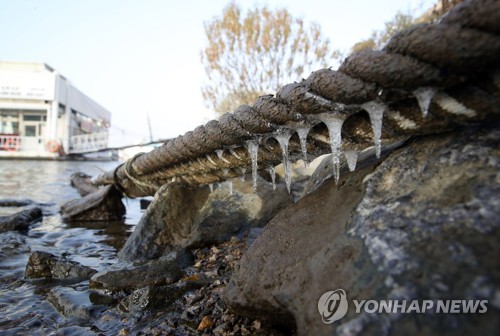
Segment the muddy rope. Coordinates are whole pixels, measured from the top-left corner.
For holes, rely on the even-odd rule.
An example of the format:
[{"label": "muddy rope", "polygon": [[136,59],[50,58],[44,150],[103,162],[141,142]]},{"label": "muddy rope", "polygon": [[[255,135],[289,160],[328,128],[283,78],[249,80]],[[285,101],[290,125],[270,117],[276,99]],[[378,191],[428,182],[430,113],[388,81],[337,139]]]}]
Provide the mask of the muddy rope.
[{"label": "muddy rope", "polygon": [[283,133],[289,134],[288,149],[291,161],[303,157],[305,145],[308,159],[333,151],[335,160],[347,158],[347,153],[356,153],[374,143],[378,146],[409,136],[443,132],[464,125],[490,122],[497,119],[500,112],[500,2],[492,0],[466,1],[452,10],[437,23],[416,25],[394,36],[382,51],[366,50],[352,55],[345,60],[338,70],[324,69],[314,72],[302,82],[285,85],[276,94],[259,97],[253,106],[243,105],[236,110],[167,142],[149,153],[135,157],[114,171],[101,175],[93,182],[97,185],[116,183],[130,197],[153,195],[160,186],[167,183],[183,183],[189,185],[198,185],[221,181],[241,174],[243,170],[252,166],[252,158],[247,150],[248,142],[258,142],[258,170],[265,169],[282,161],[281,142]]}]

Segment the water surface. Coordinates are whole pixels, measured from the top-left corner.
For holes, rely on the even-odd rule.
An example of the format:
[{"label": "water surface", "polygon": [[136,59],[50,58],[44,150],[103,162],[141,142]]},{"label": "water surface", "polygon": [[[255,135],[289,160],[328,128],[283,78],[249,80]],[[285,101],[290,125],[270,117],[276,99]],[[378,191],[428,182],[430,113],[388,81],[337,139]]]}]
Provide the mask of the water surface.
[{"label": "water surface", "polygon": [[[99,271],[116,262],[116,255],[142,214],[137,200],[126,200],[127,214],[125,221],[111,222],[92,222],[64,223],[59,214],[59,207],[70,199],[80,197],[78,193],[70,184],[70,175],[79,171],[95,176],[116,166],[119,162],[93,162],[0,160],[0,199],[30,199],[44,204],[42,208],[44,213],[43,221],[33,225],[27,233],[12,232],[0,233],[0,334],[46,334],[59,333],[65,328],[77,326],[83,327],[90,326],[92,322],[66,318],[58,313],[52,305],[46,301],[47,292],[52,288],[61,285],[75,289],[80,295],[83,301],[89,301],[88,281],[69,285],[54,281],[29,281],[24,279],[24,270],[30,254],[34,251],[45,251],[59,256],[63,256]],[[0,215],[11,214],[23,208],[0,207]]]}]

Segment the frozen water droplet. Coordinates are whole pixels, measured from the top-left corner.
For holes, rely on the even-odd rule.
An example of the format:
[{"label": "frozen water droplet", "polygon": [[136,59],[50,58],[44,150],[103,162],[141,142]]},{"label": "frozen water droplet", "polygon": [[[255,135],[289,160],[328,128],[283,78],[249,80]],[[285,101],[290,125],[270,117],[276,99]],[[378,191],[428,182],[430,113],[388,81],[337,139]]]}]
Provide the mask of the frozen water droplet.
[{"label": "frozen water droplet", "polygon": [[345,157],[347,162],[348,167],[351,172],[355,170],[357,162],[358,154],[356,151],[345,151],[344,154]]},{"label": "frozen water droplet", "polygon": [[242,158],[235,152],[234,148],[230,148],[230,153],[235,157],[240,160],[242,160]]},{"label": "frozen water droplet", "polygon": [[272,182],[273,190],[276,190],[276,171],[274,166],[269,166],[267,169],[270,174]]},{"label": "frozen water droplet", "polygon": [[241,181],[245,181],[245,176],[247,168],[246,167],[242,167],[240,168],[242,176],[241,177]]},{"label": "frozen water droplet", "polygon": [[291,189],[291,164],[289,160],[288,147],[289,141],[293,133],[293,130],[286,128],[279,128],[273,135],[279,143],[282,151],[282,159],[285,172],[285,180],[288,192],[290,193]]},{"label": "frozen water droplet", "polygon": [[318,116],[328,128],[332,155],[333,170],[335,181],[338,182],[340,175],[340,158],[342,138],[341,137],[341,131],[343,123],[347,117],[346,115],[342,115],[338,113],[322,113],[318,115]]},{"label": "frozen water droplet", "polygon": [[376,152],[377,159],[380,157],[381,149],[381,141],[382,125],[383,115],[386,107],[383,103],[374,101],[370,101],[362,105],[362,108],[366,110],[369,114],[372,128],[374,135],[374,141]]},{"label": "frozen water droplet", "polygon": [[251,157],[252,165],[252,171],[253,191],[254,193],[257,192],[257,185],[258,163],[258,150],[259,146],[260,138],[258,139],[254,139],[250,140],[246,140],[247,148]]},{"label": "frozen water droplet", "polygon": [[211,163],[216,167],[217,167],[217,165],[210,156],[211,155],[207,154],[206,155],[207,160]]},{"label": "frozen water droplet", "polygon": [[214,189],[214,184],[212,183],[209,184],[210,192],[212,193]]},{"label": "frozen water droplet", "polygon": [[230,196],[231,195],[233,194],[233,184],[232,180],[228,180],[223,183],[227,186],[227,188]]},{"label": "frozen water droplet", "polygon": [[223,152],[225,152],[221,149],[219,149],[215,151],[217,155],[219,158],[220,159],[225,162],[228,163],[229,163],[229,161],[223,157]]},{"label": "frozen water droplet", "polygon": [[311,126],[309,125],[306,125],[296,128],[296,132],[297,132],[299,137],[302,155],[303,161],[304,161],[304,165],[306,168],[308,163],[307,152],[307,136],[311,128]]},{"label": "frozen water droplet", "polygon": [[413,94],[416,98],[418,102],[420,108],[422,112],[422,116],[425,118],[428,114],[428,109],[430,105],[430,103],[433,97],[437,91],[437,88],[431,87],[422,87],[413,91]]}]

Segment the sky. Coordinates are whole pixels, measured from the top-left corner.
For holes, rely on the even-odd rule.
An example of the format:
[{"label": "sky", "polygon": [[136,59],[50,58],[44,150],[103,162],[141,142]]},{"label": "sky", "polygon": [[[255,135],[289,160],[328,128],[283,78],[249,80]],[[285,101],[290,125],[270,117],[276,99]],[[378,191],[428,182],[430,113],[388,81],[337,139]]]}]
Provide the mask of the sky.
[{"label": "sky", "polygon": [[[47,63],[68,79],[75,87],[112,112],[111,146],[116,146],[141,142],[149,139],[147,114],[151,121],[153,137],[157,139],[175,137],[215,118],[214,114],[204,106],[201,94],[201,86],[207,78],[201,63],[200,52],[207,43],[203,23],[219,15],[230,0],[0,0],[0,60]],[[435,1],[429,0],[306,0],[262,0],[258,1],[236,1],[244,8],[265,4],[273,8],[287,8],[292,15],[319,23],[325,36],[329,38],[334,48],[347,52],[354,43],[370,37],[372,30],[378,30],[400,10],[420,13],[425,9],[430,8]]]}]

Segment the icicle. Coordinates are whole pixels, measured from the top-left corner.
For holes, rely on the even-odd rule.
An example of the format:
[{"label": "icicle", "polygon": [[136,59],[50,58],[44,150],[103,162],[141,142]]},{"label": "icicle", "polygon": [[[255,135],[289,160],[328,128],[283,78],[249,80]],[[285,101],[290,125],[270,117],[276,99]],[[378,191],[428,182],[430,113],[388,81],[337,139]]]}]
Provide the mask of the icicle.
[{"label": "icicle", "polygon": [[241,167],[240,169],[242,174],[241,179],[242,183],[243,182],[245,181],[245,177],[247,168],[245,167]]},{"label": "icicle", "polygon": [[276,190],[276,174],[275,167],[273,166],[269,166],[267,169],[270,174],[272,182],[273,188],[273,190]]},{"label": "icicle", "polygon": [[322,113],[317,116],[324,122],[328,129],[332,155],[333,170],[335,181],[338,182],[340,175],[340,153],[342,139],[341,136],[341,130],[343,123],[346,119],[346,115],[341,115],[337,113]]},{"label": "icicle", "polygon": [[233,195],[233,184],[232,180],[228,180],[227,182],[229,190],[229,195]]},{"label": "icicle", "polygon": [[228,168],[224,168],[223,170],[222,168],[223,173],[226,177],[227,174],[228,176],[229,170]]},{"label": "icicle", "polygon": [[437,91],[437,88],[429,87],[422,87],[413,91],[413,94],[416,98],[421,109],[423,118],[427,117],[428,113],[428,109],[431,101],[433,97]]},{"label": "icicle", "polygon": [[252,165],[252,171],[253,189],[253,193],[257,192],[257,188],[258,160],[258,150],[260,139],[255,139],[257,140],[246,140],[247,148],[251,157]]},{"label": "icicle", "polygon": [[231,154],[232,155],[238,159],[241,160],[243,159],[235,152],[234,148],[231,148],[229,149]]},{"label": "icicle", "polygon": [[291,189],[291,164],[289,160],[288,147],[289,141],[293,133],[292,129],[286,128],[279,128],[273,135],[279,143],[282,151],[282,159],[285,172],[285,180],[288,192],[290,193]]},{"label": "icicle", "polygon": [[369,114],[372,128],[374,135],[374,141],[376,152],[377,159],[380,157],[381,149],[381,139],[382,125],[383,115],[386,107],[383,103],[372,101],[362,104],[362,108],[366,110]]},{"label": "icicle", "polygon": [[209,184],[210,192],[212,193],[214,190],[214,184],[212,183]]},{"label": "icicle", "polygon": [[217,155],[219,158],[220,159],[227,163],[231,163],[228,160],[223,157],[223,152],[225,152],[221,149],[219,149],[215,151]]},{"label": "icicle", "polygon": [[217,188],[218,190],[222,190],[222,187],[223,183],[217,183]]},{"label": "icicle", "polygon": [[312,126],[310,125],[305,125],[297,128],[296,129],[299,137],[302,154],[303,159],[304,163],[304,165],[306,168],[308,164],[307,151],[307,136]]},{"label": "icicle", "polygon": [[217,165],[210,156],[211,155],[207,154],[206,155],[207,160],[211,163],[216,167],[217,167]]},{"label": "icicle", "polygon": [[344,154],[345,157],[347,162],[348,167],[351,172],[355,170],[357,162],[358,154],[356,151],[345,151]]}]

